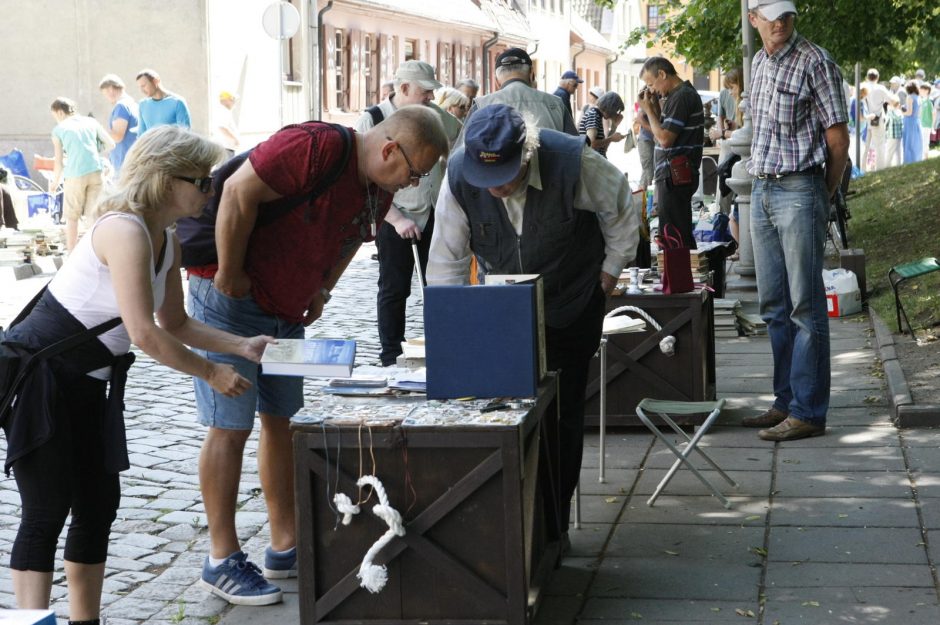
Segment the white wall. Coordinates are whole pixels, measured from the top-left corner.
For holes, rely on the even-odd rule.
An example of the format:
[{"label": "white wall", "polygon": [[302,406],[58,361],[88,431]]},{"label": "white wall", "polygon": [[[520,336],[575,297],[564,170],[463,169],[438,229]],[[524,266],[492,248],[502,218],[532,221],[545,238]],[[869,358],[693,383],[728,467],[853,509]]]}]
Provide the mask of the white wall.
[{"label": "white wall", "polygon": [[80,114],[92,113],[99,120],[106,120],[111,107],[97,89],[103,74],[116,72],[128,85],[128,93],[137,99],[142,97],[135,83],[136,72],[148,66],[160,72],[165,87],[182,95],[189,103],[195,130],[204,132],[208,129],[206,12],[204,0],[138,0],[134,1],[94,0],[0,0],[0,39],[3,45],[0,79],[5,91],[0,124],[0,152],[4,153],[15,146],[21,148],[30,162],[34,152],[50,155],[52,150],[50,135],[54,122],[49,112],[50,103],[60,95],[76,100]]},{"label": "white wall", "polygon": [[[232,113],[242,136],[242,147],[247,148],[263,140],[282,125],[278,117],[281,85],[279,51],[282,43],[268,36],[262,28],[262,16],[266,7],[272,4],[272,0],[208,0],[208,57],[211,61],[209,68],[207,95],[210,105],[210,117],[214,116],[219,91],[228,90],[240,97]],[[302,36],[302,29],[297,36]]]}]

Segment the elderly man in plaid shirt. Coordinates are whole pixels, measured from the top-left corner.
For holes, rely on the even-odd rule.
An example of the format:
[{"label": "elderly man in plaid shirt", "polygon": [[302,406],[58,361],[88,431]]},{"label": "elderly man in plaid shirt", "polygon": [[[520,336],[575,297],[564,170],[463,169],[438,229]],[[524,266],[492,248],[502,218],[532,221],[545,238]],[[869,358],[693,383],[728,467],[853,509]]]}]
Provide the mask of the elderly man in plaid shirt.
[{"label": "elderly man in plaid shirt", "polygon": [[743,426],[761,427],[760,438],[772,441],[794,440],[824,434],[830,393],[830,352],[827,307],[821,275],[830,199],[839,186],[846,163],[849,143],[848,118],[840,70],[828,53],[795,32],[796,7],[789,1],[749,0],[749,21],[761,36],[763,48],[754,56],[751,107],[754,126],[750,171],[755,177],[751,198],[751,226],[761,314],[768,328],[774,359],[774,405],[761,415],[743,420]]}]

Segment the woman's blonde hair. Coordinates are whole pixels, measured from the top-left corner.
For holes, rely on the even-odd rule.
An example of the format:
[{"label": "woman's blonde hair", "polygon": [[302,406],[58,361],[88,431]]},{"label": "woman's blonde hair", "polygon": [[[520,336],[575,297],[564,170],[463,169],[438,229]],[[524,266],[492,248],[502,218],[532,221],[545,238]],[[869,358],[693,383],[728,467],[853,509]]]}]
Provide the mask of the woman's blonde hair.
[{"label": "woman's blonde hair", "polygon": [[127,212],[142,216],[160,210],[169,198],[173,176],[190,176],[194,173],[207,174],[213,166],[221,160],[225,153],[222,147],[186,129],[176,126],[160,126],[145,133],[137,140],[129,151],[123,164],[119,178],[113,191],[101,201],[98,207],[98,213],[103,214],[110,211]]},{"label": "woman's blonde hair", "polygon": [[439,107],[446,111],[453,106],[460,106],[469,107],[470,101],[466,95],[456,89],[449,87],[444,87],[441,91],[436,103]]}]

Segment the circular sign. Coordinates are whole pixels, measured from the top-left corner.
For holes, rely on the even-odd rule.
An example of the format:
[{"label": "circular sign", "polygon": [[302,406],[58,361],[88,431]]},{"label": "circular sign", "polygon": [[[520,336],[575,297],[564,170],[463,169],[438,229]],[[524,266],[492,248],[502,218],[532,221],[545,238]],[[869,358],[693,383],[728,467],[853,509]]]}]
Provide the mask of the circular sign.
[{"label": "circular sign", "polygon": [[266,34],[275,39],[281,40],[288,39],[295,35],[299,28],[301,19],[298,10],[291,3],[282,1],[271,4],[265,10],[262,19],[263,28]]}]

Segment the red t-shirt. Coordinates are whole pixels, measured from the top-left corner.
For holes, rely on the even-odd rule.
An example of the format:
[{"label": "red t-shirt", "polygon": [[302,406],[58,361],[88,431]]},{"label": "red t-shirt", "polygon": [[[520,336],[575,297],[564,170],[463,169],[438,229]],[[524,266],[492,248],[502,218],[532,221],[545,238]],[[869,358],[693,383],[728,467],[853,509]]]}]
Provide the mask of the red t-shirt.
[{"label": "red t-shirt", "polygon": [[[312,204],[305,202],[271,223],[254,229],[249,239],[245,267],[252,283],[252,296],[263,310],[291,322],[301,322],[312,298],[320,291],[333,268],[338,264],[343,247],[371,240],[371,212],[368,207],[366,190],[359,181],[355,132],[347,167],[334,184],[320,194]],[[295,127],[282,129],[253,150],[249,158],[256,173],[262,181],[279,194],[287,198],[310,194],[343,154],[343,137],[329,125],[310,123],[304,125],[314,133]],[[374,218],[378,227],[382,222],[391,202],[391,195],[381,191],[374,195],[378,203]],[[259,204],[259,214],[274,203]]]}]

